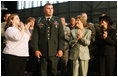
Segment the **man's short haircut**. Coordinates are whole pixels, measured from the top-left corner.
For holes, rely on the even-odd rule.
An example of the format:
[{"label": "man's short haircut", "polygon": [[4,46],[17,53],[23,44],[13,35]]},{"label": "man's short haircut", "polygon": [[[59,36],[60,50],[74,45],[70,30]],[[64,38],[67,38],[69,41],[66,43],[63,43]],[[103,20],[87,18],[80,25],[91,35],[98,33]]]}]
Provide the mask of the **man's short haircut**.
[{"label": "man's short haircut", "polygon": [[11,14],[7,12],[7,13],[4,14],[4,16],[5,18],[7,14]]},{"label": "man's short haircut", "polygon": [[44,8],[48,5],[53,5],[50,3],[46,3],[44,6]]}]

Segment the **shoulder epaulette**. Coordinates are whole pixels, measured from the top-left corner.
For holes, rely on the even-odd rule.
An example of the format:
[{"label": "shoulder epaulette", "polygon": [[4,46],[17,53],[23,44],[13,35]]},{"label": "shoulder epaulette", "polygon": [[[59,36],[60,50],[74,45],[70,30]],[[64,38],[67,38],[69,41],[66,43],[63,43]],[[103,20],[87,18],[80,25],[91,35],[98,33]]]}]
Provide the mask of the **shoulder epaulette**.
[{"label": "shoulder epaulette", "polygon": [[39,23],[40,22],[42,18],[40,17],[39,16],[37,23]]}]

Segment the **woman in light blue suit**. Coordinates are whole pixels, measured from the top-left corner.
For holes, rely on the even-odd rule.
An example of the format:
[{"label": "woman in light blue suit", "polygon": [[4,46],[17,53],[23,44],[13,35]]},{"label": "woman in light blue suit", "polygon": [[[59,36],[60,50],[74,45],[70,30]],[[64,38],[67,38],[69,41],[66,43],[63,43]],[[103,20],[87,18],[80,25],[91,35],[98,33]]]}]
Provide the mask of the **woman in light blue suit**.
[{"label": "woman in light blue suit", "polygon": [[75,29],[71,30],[71,35],[69,45],[70,43],[71,48],[70,53],[70,58],[69,56],[70,60],[73,60],[73,76],[79,76],[77,75],[82,76],[86,76],[88,71],[88,63],[90,58],[88,46],[89,46],[91,37],[91,31],[87,29],[84,28],[85,20],[85,18],[79,15],[79,16],[76,17],[76,25],[78,28],[79,29]]}]

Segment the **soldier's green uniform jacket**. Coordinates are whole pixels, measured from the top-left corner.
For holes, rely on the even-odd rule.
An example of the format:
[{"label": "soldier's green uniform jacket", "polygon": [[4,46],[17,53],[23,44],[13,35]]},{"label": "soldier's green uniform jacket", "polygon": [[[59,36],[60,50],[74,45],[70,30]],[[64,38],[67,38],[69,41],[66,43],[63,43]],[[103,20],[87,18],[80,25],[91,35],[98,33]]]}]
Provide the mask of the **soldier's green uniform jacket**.
[{"label": "soldier's green uniform jacket", "polygon": [[58,17],[52,16],[51,20],[50,18],[50,22],[48,25],[48,22],[47,22],[45,17],[43,17],[39,18],[34,27],[34,29],[32,37],[33,50],[35,51],[37,50],[41,51],[42,55],[42,57],[49,56],[56,56],[57,52],[60,50],[62,50],[63,52],[64,46],[64,39],[65,41],[64,37],[64,33],[63,26],[60,19]]},{"label": "soldier's green uniform jacket", "polygon": [[5,32],[6,22],[2,22],[4,23],[1,23],[1,36],[4,37],[5,37]]},{"label": "soldier's green uniform jacket", "polygon": [[91,42],[95,42],[95,37],[96,31],[94,25],[91,23],[87,23],[87,26],[84,28],[91,30],[92,31],[91,38]]}]

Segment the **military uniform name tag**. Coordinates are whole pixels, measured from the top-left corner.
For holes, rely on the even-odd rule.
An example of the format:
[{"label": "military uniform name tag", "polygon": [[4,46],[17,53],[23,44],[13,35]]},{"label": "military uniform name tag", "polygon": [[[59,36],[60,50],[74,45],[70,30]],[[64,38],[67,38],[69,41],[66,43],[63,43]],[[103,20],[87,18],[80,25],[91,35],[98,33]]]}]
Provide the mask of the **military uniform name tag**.
[{"label": "military uniform name tag", "polygon": [[53,23],[55,27],[56,29],[58,24],[60,24],[56,21],[53,22],[55,23]]}]

